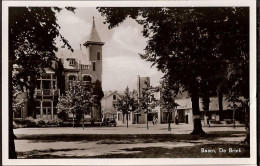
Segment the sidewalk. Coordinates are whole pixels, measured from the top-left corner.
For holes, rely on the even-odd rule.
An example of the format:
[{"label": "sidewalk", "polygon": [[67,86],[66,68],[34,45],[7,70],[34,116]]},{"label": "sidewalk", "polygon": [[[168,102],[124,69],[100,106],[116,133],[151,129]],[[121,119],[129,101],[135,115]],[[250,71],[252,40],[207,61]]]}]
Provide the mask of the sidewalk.
[{"label": "sidewalk", "polygon": [[[146,124],[134,124],[129,126],[129,129],[125,126],[109,127],[85,127],[84,131],[82,127],[73,128],[71,127],[64,127],[42,128],[24,128],[14,129],[14,133],[16,136],[21,135],[40,135],[59,134],[63,135],[78,134],[89,135],[93,134],[97,135],[112,134],[117,134],[121,135],[128,134],[136,134],[134,135],[143,134],[189,134],[193,131],[193,127],[192,125],[184,124],[175,125],[177,124],[171,124],[171,131],[168,131],[168,124],[149,125],[149,130],[146,129]],[[203,127],[203,129],[206,133],[227,132],[227,131],[234,132],[245,132],[245,127],[239,127],[233,128],[233,126],[229,126],[231,127]]]}]

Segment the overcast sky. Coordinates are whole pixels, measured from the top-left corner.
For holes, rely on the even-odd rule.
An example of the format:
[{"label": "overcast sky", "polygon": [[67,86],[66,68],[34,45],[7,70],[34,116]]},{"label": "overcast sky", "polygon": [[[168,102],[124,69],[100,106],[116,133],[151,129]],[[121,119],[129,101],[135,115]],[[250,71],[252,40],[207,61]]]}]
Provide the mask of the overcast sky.
[{"label": "overcast sky", "polygon": [[[58,15],[58,23],[61,28],[60,32],[69,42],[75,50],[79,49],[79,45],[85,39],[89,36],[92,27],[93,17],[94,15],[97,30],[101,39],[105,44],[103,47],[103,65],[102,86],[104,91],[111,90],[124,90],[127,86],[131,89],[137,89],[137,75],[145,77],[150,77],[152,85],[159,85],[159,80],[164,75],[154,67],[151,68],[151,63],[147,62],[139,57],[138,53],[144,53],[143,49],[145,48],[147,39],[144,38],[141,33],[142,27],[135,22],[134,20],[130,19],[126,20],[123,24],[121,24],[117,27],[110,30],[108,29],[108,25],[103,23],[105,20],[95,8],[76,8],[75,14],[66,10],[62,10]],[[59,40],[56,45],[60,46]]]}]

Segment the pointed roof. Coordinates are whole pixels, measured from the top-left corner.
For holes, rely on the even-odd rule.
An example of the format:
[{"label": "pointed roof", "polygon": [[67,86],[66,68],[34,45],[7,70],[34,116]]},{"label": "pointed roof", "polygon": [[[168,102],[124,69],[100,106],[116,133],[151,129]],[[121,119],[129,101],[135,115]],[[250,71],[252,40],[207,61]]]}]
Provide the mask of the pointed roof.
[{"label": "pointed roof", "polygon": [[98,34],[97,29],[96,31],[95,20],[93,16],[93,24],[90,36],[88,40],[86,41],[85,42],[83,45],[86,46],[90,44],[93,44],[104,45],[104,42],[102,42]]}]

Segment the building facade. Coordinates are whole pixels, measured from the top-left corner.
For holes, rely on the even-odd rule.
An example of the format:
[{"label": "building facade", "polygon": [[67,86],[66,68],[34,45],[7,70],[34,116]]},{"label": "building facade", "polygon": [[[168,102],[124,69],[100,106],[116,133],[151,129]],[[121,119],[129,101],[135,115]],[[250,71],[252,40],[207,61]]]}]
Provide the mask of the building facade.
[{"label": "building facade", "polygon": [[[80,50],[74,50],[73,52],[68,49],[64,47],[59,48],[56,53],[56,57],[60,59],[62,63],[64,68],[65,86],[65,90],[68,90],[71,82],[74,81],[82,81],[88,83],[94,83],[98,80],[102,86],[102,47],[105,43],[101,41],[101,40],[96,29],[95,21],[93,17],[93,24],[92,29],[90,34],[80,45]],[[60,95],[60,90],[57,86],[57,77],[54,70],[55,68],[55,64],[53,67],[54,69],[45,69],[46,73],[42,74],[41,76],[37,76],[37,86],[35,90],[36,106],[36,118],[53,119],[57,118],[57,107],[58,99]],[[93,108],[91,115],[84,117],[90,118],[96,121],[101,119],[101,110],[97,108]],[[21,114],[23,119],[27,116],[27,109],[28,105],[26,104],[23,109]],[[25,98],[28,97],[24,94],[20,94]]]},{"label": "building facade", "polygon": [[[133,112],[130,112],[128,119],[129,121],[129,125],[134,124],[144,124],[148,122],[152,122],[155,117],[158,123],[168,123],[168,119],[169,120],[174,123],[178,118],[178,123],[183,123],[193,125],[193,121],[192,104],[190,96],[189,98],[187,91],[179,94],[175,97],[175,101],[178,105],[177,107],[168,112],[168,110],[164,109],[160,104],[153,108],[151,108],[151,112],[148,113],[148,117],[145,112],[146,110],[139,109]],[[120,98],[120,95],[124,95],[123,91],[120,93],[116,91],[112,92],[110,91],[108,95],[102,99],[102,108],[104,117],[109,117],[114,116],[117,120],[118,124],[122,124],[126,121],[126,117],[123,117],[121,112],[117,111],[113,105],[117,103],[117,99]],[[220,121],[219,105],[218,101],[218,97],[210,97],[209,110],[208,114],[211,121]],[[233,119],[233,108],[232,110],[233,103],[226,101],[228,100],[224,97],[222,102],[223,106],[223,110],[222,115],[224,120],[228,120]],[[146,86],[150,86],[150,77],[143,77],[137,76],[137,98],[142,98],[142,89],[146,87]],[[203,125],[206,119],[202,103],[202,99],[199,100],[199,105],[201,113],[200,112],[202,123]],[[152,94],[156,100],[160,100],[162,96],[160,91],[154,91]],[[237,120],[243,119],[243,113],[237,112],[234,118]]]},{"label": "building facade", "polygon": [[116,118],[118,117],[117,113],[118,114],[116,109],[116,105],[118,102],[118,98],[119,100],[120,96],[124,94],[124,92],[114,91],[105,91],[104,94],[104,96],[101,101],[102,118]]}]

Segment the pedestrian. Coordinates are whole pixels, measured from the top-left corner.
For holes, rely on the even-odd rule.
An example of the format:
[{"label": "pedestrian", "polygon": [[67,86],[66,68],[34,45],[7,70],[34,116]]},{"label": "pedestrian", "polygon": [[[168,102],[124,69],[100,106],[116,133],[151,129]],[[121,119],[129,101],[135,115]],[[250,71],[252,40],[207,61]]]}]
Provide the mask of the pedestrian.
[{"label": "pedestrian", "polygon": [[210,123],[209,116],[205,117],[207,118],[207,126],[210,127]]},{"label": "pedestrian", "polygon": [[154,115],[153,117],[153,125],[155,125],[155,124],[156,119]]},{"label": "pedestrian", "polygon": [[176,113],[175,119],[175,123],[178,124],[178,113]]}]

